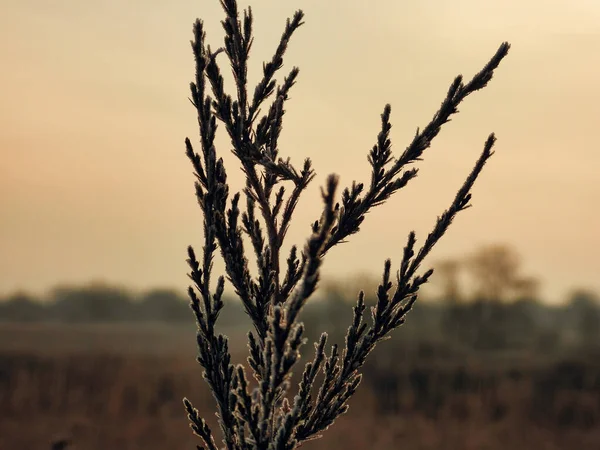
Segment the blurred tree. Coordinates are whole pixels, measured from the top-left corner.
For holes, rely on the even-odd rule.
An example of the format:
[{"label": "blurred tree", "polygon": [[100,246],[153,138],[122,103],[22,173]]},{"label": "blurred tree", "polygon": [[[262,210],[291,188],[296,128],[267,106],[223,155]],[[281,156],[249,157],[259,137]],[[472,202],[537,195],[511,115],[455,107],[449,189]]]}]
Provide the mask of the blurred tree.
[{"label": "blurred tree", "polygon": [[83,287],[62,286],[54,289],[50,295],[54,302],[53,311],[55,316],[68,322],[96,322],[125,321],[135,319],[136,316],[131,294],[123,288],[111,286],[101,283],[95,282]]},{"label": "blurred tree", "polygon": [[5,299],[0,305],[0,321],[23,322],[31,322],[43,320],[46,318],[47,312],[45,306],[27,293],[21,292],[17,292]]},{"label": "blurred tree", "polygon": [[597,294],[591,291],[583,289],[577,289],[571,293],[568,305],[567,318],[573,327],[579,343],[588,346],[600,345],[600,299]]},{"label": "blurred tree", "polygon": [[140,305],[140,316],[142,319],[172,322],[187,321],[189,318],[189,308],[188,303],[185,298],[178,294],[175,290],[165,289],[155,289],[146,293],[142,298]]},{"label": "blurred tree", "polygon": [[539,298],[539,289],[540,283],[538,279],[534,277],[530,276],[522,276],[524,277],[519,277],[513,280],[513,288],[515,295],[515,300],[535,300]]},{"label": "blurred tree", "polygon": [[517,252],[509,246],[501,244],[495,244],[482,247],[475,252],[471,257],[467,258],[466,267],[470,273],[476,288],[476,296],[482,300],[495,301],[506,301],[510,292],[518,285],[520,280],[524,280],[519,275],[520,258]]},{"label": "blurred tree", "polygon": [[460,272],[463,266],[461,260],[448,258],[449,259],[442,260],[435,264],[435,272],[438,278],[441,279],[442,287],[442,295],[444,300],[452,304],[459,303],[462,299],[462,294],[459,281]]},{"label": "blurred tree", "polygon": [[[463,260],[447,259],[436,264],[437,273],[441,275],[444,287],[443,296],[446,306],[445,310],[441,317],[441,327],[449,337],[469,346],[484,349],[496,349],[522,347],[534,341],[534,313],[539,284],[537,278],[520,275],[520,259],[518,253],[508,245],[495,244],[482,247]],[[460,289],[459,280],[463,267],[467,271],[474,286],[471,302],[464,303],[465,298]],[[513,300],[512,304],[508,304],[508,300]]]},{"label": "blurred tree", "polygon": [[464,267],[462,261],[458,259],[449,258],[439,261],[434,265],[435,271],[435,275],[434,280],[441,284],[441,297],[444,307],[443,311],[440,317],[440,326],[445,336],[452,341],[465,342],[472,340],[470,336],[472,333],[472,322],[469,316],[468,308],[462,302],[464,299],[461,291],[459,282],[460,274]]}]

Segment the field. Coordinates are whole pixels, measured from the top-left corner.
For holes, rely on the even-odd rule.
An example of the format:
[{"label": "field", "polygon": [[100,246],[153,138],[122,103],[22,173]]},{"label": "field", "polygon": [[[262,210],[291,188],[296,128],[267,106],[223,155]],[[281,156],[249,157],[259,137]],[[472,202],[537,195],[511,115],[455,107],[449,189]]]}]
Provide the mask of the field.
[{"label": "field", "polygon": [[[50,449],[53,442],[64,438],[73,442],[68,448],[83,450],[110,449],[118,450],[191,449],[200,443],[188,427],[181,400],[186,395],[214,427],[215,421],[212,398],[201,378],[201,367],[195,362],[194,329],[162,325],[97,325],[93,326],[23,325],[1,325],[0,333],[0,449]],[[307,449],[346,449],[401,448],[405,450],[430,449],[589,449],[600,448],[600,357],[584,356],[534,361],[522,356],[421,359],[413,353],[397,352],[389,366],[368,364],[359,393],[351,400],[351,409],[326,432],[323,438],[303,445]],[[240,332],[231,331],[236,362],[243,362],[245,355]]]}]

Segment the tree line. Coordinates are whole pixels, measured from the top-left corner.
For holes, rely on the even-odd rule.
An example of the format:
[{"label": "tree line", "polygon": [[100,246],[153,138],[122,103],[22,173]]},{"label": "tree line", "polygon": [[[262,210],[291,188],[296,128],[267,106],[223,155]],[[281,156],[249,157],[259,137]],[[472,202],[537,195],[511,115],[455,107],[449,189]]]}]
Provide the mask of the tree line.
[{"label": "tree line", "polygon": [[[596,293],[583,289],[575,290],[559,305],[552,306],[544,303],[538,298],[537,289],[539,285],[535,278],[521,274],[519,255],[508,246],[489,246],[478,250],[466,258],[440,261],[435,266],[438,292],[417,302],[397,339],[404,339],[408,333],[420,341],[436,339],[482,350],[533,347],[543,352],[561,345],[600,345],[600,299]],[[185,292],[172,289],[153,289],[143,292],[134,292],[126,288],[102,283],[92,283],[87,285],[55,287],[44,298],[18,291],[0,298],[0,322],[59,323],[156,322],[193,324],[193,318]],[[374,305],[377,281],[366,278],[321,284],[320,299],[311,300],[302,314],[309,333],[313,330],[317,338],[322,330],[328,330],[332,340],[341,343],[346,331],[345,327],[352,314],[351,305],[360,289],[365,289],[367,306]],[[240,302],[224,296],[225,305],[220,322],[224,327],[250,327],[250,322]]]}]

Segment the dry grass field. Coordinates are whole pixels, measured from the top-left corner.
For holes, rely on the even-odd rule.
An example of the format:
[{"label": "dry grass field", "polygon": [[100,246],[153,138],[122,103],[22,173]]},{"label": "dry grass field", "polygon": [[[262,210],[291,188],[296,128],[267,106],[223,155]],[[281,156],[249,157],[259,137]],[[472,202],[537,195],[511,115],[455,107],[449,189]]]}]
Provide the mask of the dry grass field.
[{"label": "dry grass field", "polygon": [[[185,396],[189,397],[211,423],[215,424],[212,398],[201,378],[201,370],[194,360],[194,329],[164,326],[51,326],[1,325],[0,330],[0,450],[50,449],[52,443],[65,438],[73,442],[68,448],[79,450],[113,449],[118,450],[190,449],[200,442],[189,431],[181,400]],[[405,450],[438,449],[600,449],[600,358],[585,358],[529,363],[525,360],[505,359],[492,364],[472,358],[468,361],[427,362],[416,359],[396,364],[393,371],[376,370],[376,365],[368,365],[362,387],[352,401],[350,411],[325,433],[323,439],[304,444],[305,449],[346,449],[401,448]],[[234,361],[244,361],[239,333],[232,332],[240,344]]]}]

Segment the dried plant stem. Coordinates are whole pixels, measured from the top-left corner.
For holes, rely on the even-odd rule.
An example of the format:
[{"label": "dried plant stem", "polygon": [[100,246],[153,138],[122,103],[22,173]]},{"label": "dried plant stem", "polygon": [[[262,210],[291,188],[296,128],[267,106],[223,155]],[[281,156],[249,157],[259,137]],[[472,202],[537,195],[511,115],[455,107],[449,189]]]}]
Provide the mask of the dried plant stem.
[{"label": "dried plant stem", "polygon": [[[217,404],[219,421],[225,449],[293,449],[309,439],[314,439],[348,409],[348,401],[362,380],[359,371],[375,345],[402,324],[417,298],[419,288],[427,282],[433,271],[417,272],[424,259],[446,231],[457,214],[470,206],[471,190],[483,167],[493,153],[494,135],[488,137],[481,155],[448,209],[438,219],[421,247],[417,250],[415,232],[409,234],[395,282],[391,282],[391,260],[386,260],[376,303],[371,309],[372,326],[364,322],[364,293],[360,291],[342,353],[335,344],[326,356],[327,334],[323,333],[315,346],[314,358],[305,365],[297,395],[289,401],[290,379],[304,342],[304,325],[298,321],[298,315],[317,287],[322,259],[330,249],[357,232],[370,209],[382,204],[417,176],[417,169],[406,167],[418,161],[461,102],[471,93],[485,87],[511,46],[504,42],[484,68],[465,85],[461,76],[455,77],[439,109],[398,158],[393,158],[389,136],[391,107],[386,105],[381,116],[381,129],[368,157],[372,170],[368,189],[361,183],[354,182],[342,191],[341,202],[336,202],[337,176],[330,174],[322,191],[323,205],[321,217],[312,224],[312,232],[301,252],[293,245],[287,258],[282,277],[281,250],[296,207],[303,192],[315,176],[310,159],[305,160],[300,171],[279,156],[278,139],[282,130],[285,103],[299,73],[295,66],[279,86],[273,78],[283,65],[283,58],[291,36],[303,23],[304,13],[298,10],[287,22],[279,44],[272,59],[263,65],[263,76],[251,95],[248,90],[247,64],[252,42],[253,15],[249,7],[240,19],[236,0],[219,0],[226,16],[222,23],[225,34],[224,47],[214,52],[206,45],[203,21],[195,21],[192,47],[196,63],[196,76],[190,87],[190,100],[197,111],[201,149],[197,154],[190,140],[186,139],[186,153],[194,168],[196,196],[204,217],[204,244],[200,263],[192,247],[187,248],[192,284],[188,291],[197,324],[198,361],[204,369],[203,376],[212,391]],[[217,247],[225,261],[226,275],[252,321],[255,331],[248,334],[248,363],[258,384],[251,392],[243,366],[232,366],[227,337],[216,333],[215,326],[222,308],[225,277],[221,275],[212,290],[210,277]],[[223,123],[246,178],[245,196],[246,208],[242,213],[239,206],[241,194],[236,192],[230,200],[226,172],[222,158],[218,158],[214,143],[218,122]],[[192,428],[209,450],[218,448],[211,430],[186,398],[185,405]],[[236,85],[235,99],[226,94],[217,56],[223,52],[229,60]],[[244,236],[249,240],[259,269],[255,277],[249,271]],[[259,119],[260,106],[275,94],[266,114]],[[323,373],[322,385],[316,386],[315,381],[319,372]],[[285,184],[291,184],[291,193],[286,197]]]}]

